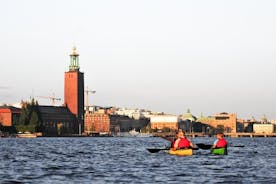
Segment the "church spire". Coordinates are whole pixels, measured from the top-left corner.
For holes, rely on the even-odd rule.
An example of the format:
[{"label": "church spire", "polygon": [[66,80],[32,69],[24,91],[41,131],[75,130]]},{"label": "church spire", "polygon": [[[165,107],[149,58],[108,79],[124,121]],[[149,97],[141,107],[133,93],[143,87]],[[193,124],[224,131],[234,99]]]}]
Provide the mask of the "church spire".
[{"label": "church spire", "polygon": [[74,45],[72,54],[70,54],[70,63],[69,70],[72,71],[79,71],[79,55],[76,51],[76,47]]}]

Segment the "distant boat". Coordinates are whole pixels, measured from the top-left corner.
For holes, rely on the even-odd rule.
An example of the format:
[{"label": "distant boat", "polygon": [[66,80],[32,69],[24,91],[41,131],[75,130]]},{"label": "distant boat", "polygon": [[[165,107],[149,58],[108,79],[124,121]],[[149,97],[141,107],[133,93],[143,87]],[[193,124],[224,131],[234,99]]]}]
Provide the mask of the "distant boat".
[{"label": "distant boat", "polygon": [[17,137],[20,138],[35,138],[38,136],[35,134],[33,134],[29,132],[24,132],[26,133],[21,133],[17,134]]},{"label": "distant boat", "polygon": [[153,134],[151,133],[140,133],[136,136],[139,137],[153,137]]},{"label": "distant boat", "polygon": [[140,133],[136,131],[135,130],[135,129],[131,130],[130,129],[129,134],[132,136],[138,136]]}]

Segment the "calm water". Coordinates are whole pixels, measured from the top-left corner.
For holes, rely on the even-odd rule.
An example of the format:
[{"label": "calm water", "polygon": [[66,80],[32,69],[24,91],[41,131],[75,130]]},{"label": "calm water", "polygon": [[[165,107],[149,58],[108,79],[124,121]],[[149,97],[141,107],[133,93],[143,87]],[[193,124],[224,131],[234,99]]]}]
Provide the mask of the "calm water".
[{"label": "calm water", "polygon": [[[229,154],[225,156],[220,156],[210,155],[208,150],[198,150],[194,151],[195,155],[188,157],[181,157],[170,155],[164,152],[158,153],[150,153],[145,149],[151,147],[164,147],[170,143],[160,138],[148,137],[150,138],[48,138],[26,139],[0,139],[0,158],[1,162],[0,167],[0,183],[154,183],[158,182],[163,183],[178,183],[182,182],[187,183],[276,183],[276,138],[238,138],[228,139],[230,146],[228,150]],[[211,144],[214,138],[195,138],[191,140],[195,143],[200,143]],[[245,145],[243,148],[234,147],[230,145]]]}]

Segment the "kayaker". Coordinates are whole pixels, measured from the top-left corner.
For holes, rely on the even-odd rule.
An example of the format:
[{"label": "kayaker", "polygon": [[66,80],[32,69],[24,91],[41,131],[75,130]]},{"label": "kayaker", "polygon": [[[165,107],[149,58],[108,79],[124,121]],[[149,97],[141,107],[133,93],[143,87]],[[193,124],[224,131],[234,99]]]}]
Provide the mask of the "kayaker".
[{"label": "kayaker", "polygon": [[194,148],[194,146],[192,142],[188,139],[185,136],[183,131],[181,130],[179,131],[178,131],[177,135],[177,139],[173,142],[172,147],[173,150],[181,149]]},{"label": "kayaker", "polygon": [[224,138],[224,134],[221,132],[220,132],[216,134],[217,138],[214,143],[212,147],[213,148],[227,148],[227,142]]}]

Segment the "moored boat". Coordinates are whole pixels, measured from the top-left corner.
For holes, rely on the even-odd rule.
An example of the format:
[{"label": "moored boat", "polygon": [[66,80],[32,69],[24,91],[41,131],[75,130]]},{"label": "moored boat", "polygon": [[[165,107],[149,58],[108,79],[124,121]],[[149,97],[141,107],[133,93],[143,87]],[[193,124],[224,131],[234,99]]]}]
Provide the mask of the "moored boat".
[{"label": "moored boat", "polygon": [[150,133],[140,133],[136,136],[139,137],[152,137],[154,136]]},{"label": "moored boat", "polygon": [[192,156],[193,154],[193,149],[182,149],[174,150],[170,149],[169,152],[169,154],[173,155],[184,156]]},{"label": "moored boat", "polygon": [[227,153],[227,149],[225,148],[215,148],[211,150],[211,153],[217,155],[226,155]]},{"label": "moored boat", "polygon": [[38,135],[31,133],[27,132],[25,133],[21,133],[17,134],[17,137],[20,138],[36,138],[37,136]]},{"label": "moored boat", "polygon": [[133,129],[128,132],[131,136],[136,136],[140,133],[134,130],[136,129]]}]

